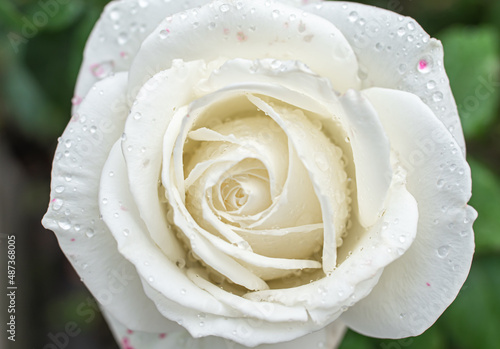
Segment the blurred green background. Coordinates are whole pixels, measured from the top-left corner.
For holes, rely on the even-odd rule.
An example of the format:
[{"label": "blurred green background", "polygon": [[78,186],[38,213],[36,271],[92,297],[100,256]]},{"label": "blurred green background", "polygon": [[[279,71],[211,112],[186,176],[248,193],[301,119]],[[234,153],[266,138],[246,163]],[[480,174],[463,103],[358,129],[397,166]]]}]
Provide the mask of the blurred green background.
[{"label": "blurred green background", "polygon": [[[107,0],[82,0],[60,1],[63,5],[44,23],[41,18],[27,38],[20,34],[27,21],[42,9],[40,0],[0,0],[0,242],[4,251],[7,235],[15,233],[17,237],[17,335],[15,348],[52,348],[50,334],[64,333],[66,324],[73,321],[81,332],[69,338],[68,348],[117,348],[104,321],[98,316],[90,322],[77,309],[83,305],[91,308],[95,305],[89,294],[59,249],[54,234],[41,228],[40,221],[48,203],[51,162],[58,138],[70,117],[71,98],[86,39]],[[468,146],[468,158],[473,174],[473,195],[470,203],[480,214],[475,224],[476,252],[470,275],[457,299],[433,326],[421,336],[402,340],[376,340],[349,331],[342,344],[341,349],[407,348],[494,349],[500,347],[500,50],[500,2],[483,0],[379,0],[361,1],[415,18],[429,34],[441,40],[445,50],[445,65],[460,112]],[[0,298],[2,329],[1,339],[5,340],[4,323],[6,300]],[[488,95],[478,97],[476,89],[479,84],[487,84]]]}]

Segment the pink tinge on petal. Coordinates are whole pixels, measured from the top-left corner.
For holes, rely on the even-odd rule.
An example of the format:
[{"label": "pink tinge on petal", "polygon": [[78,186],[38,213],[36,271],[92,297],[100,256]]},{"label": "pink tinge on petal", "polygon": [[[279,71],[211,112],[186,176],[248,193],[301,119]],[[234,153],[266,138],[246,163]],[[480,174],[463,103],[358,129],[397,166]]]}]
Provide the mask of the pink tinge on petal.
[{"label": "pink tinge on petal", "polygon": [[160,339],[164,339],[167,335],[166,333],[160,333],[159,336]]},{"label": "pink tinge on petal", "polygon": [[73,105],[78,105],[82,102],[82,98],[80,96],[76,95],[71,99],[72,106]]},{"label": "pink tinge on petal", "polygon": [[114,68],[114,63],[113,61],[110,61],[106,62],[93,64],[90,66],[90,70],[93,76],[97,77],[97,78],[101,79],[109,75],[113,72]]},{"label": "pink tinge on petal", "polygon": [[421,70],[425,70],[427,68],[428,64],[429,63],[425,60],[420,60],[419,63],[419,69]]},{"label": "pink tinge on petal", "polygon": [[248,37],[246,36],[244,32],[241,31],[237,33],[237,39],[239,42],[243,42],[246,41]]},{"label": "pink tinge on petal", "polygon": [[71,238],[70,241],[74,242],[75,240],[75,238]]},{"label": "pink tinge on petal", "polygon": [[429,288],[431,285],[428,281],[426,284]]},{"label": "pink tinge on petal", "polygon": [[130,341],[128,337],[123,337],[122,341],[122,345],[123,349],[135,349],[130,343]]}]

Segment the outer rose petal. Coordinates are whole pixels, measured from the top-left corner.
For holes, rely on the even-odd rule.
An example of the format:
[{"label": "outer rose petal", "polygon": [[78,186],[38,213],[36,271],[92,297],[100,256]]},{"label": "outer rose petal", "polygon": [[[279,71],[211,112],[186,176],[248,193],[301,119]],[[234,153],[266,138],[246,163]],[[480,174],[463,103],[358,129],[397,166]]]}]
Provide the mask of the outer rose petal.
[{"label": "outer rose petal", "polygon": [[[441,43],[437,40],[432,38],[410,17],[405,17],[393,12],[371,6],[348,2],[329,1],[318,5],[305,6],[305,10],[327,19],[336,25],[346,37],[356,54],[358,60],[364,88],[374,86],[404,90],[416,94],[429,106],[454,137],[462,151],[465,155],[465,143],[455,102],[449,85],[449,81],[443,66],[443,52]],[[360,25],[363,20],[365,25]]]},{"label": "outer rose petal", "polygon": [[91,292],[102,305],[116,316],[126,320],[127,325],[142,330],[160,330],[170,324],[156,309],[151,300],[146,297],[134,266],[125,259],[118,252],[115,241],[100,216],[97,204],[99,183],[102,168],[113,143],[120,137],[127,113],[119,108],[125,102],[126,73],[121,73],[97,83],[80,107],[79,114],[74,115],[61,138],[53,165],[51,189],[51,204],[42,222],[45,227],[55,232],[61,248]]},{"label": "outer rose petal", "polygon": [[468,274],[474,249],[472,223],[476,216],[475,211],[466,204],[471,194],[471,183],[468,166],[454,139],[432,112],[417,96],[406,92],[377,88],[372,88],[362,92],[370,101],[377,111],[393,147],[399,153],[399,159],[408,170],[407,187],[419,204],[419,221],[416,239],[408,251],[398,260],[386,267],[378,284],[368,296],[343,315],[342,319],[354,330],[373,337],[398,338],[417,335],[423,332],[434,322],[456,297]]},{"label": "outer rose petal", "polygon": [[[261,1],[247,2],[225,1],[217,0],[202,7],[195,13],[178,14],[164,20],[144,41],[130,69],[129,91],[132,96],[137,87],[157,72],[168,68],[174,59],[180,58],[186,61],[201,59],[211,61],[220,57],[255,59],[269,58],[280,59],[293,59],[306,62],[311,69],[322,76],[329,78],[333,86],[340,92],[359,87],[358,68],[356,57],[342,34],[332,23],[317,16],[306,14],[302,11],[278,3]],[[324,52],[324,54],[316,54],[312,52]]]},{"label": "outer rose petal", "polygon": [[[178,349],[182,348],[197,349],[246,349],[247,347],[236,343],[226,339],[215,337],[208,337],[196,339],[191,337],[187,331],[179,331],[164,333],[151,333],[135,331],[131,331],[125,327],[115,318],[104,310],[103,314],[107,321],[117,341],[123,349]],[[294,349],[315,348],[336,349],[340,343],[345,333],[346,327],[342,322],[337,321],[323,329],[304,336],[292,341],[274,344],[265,344],[254,348],[258,349]]]},{"label": "outer rose petal", "polygon": [[85,96],[91,87],[99,80],[115,72],[128,71],[133,60],[143,41],[164,18],[175,13],[208,3],[210,0],[186,0],[178,1],[150,0],[146,1],[132,0],[111,1],[107,6],[93,29],[91,34],[87,41],[84,53],[84,59],[79,74],[75,90],[74,112],[78,107],[78,101]]}]

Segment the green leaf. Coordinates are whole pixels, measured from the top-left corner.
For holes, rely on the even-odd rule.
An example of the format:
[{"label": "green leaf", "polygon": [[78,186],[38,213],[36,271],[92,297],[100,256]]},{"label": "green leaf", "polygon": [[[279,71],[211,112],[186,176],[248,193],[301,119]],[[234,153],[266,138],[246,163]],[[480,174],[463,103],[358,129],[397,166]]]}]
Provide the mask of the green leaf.
[{"label": "green leaf", "polygon": [[58,136],[69,118],[56,106],[49,101],[42,87],[26,68],[17,61],[10,63],[9,69],[5,75],[5,84],[3,88],[7,101],[8,106],[14,116],[14,121],[18,126],[28,137],[41,141],[51,140]]},{"label": "green leaf", "polygon": [[454,303],[446,311],[442,318],[442,325],[447,328],[451,337],[450,340],[454,343],[453,348],[468,349],[497,349],[500,342],[500,280],[499,276],[500,264],[500,257],[492,255],[475,258],[471,271],[467,280]]},{"label": "green leaf", "polygon": [[476,249],[476,253],[500,252],[500,199],[500,181],[491,170],[484,165],[470,157],[468,160],[471,167],[472,175],[472,197],[469,204],[474,207],[478,212],[478,217],[474,225]]},{"label": "green leaf", "polygon": [[500,99],[500,80],[498,75],[500,70],[499,37],[495,29],[489,26],[469,27],[453,27],[443,32],[437,37],[443,41],[444,51],[444,63],[457,104],[466,139],[478,137],[484,134],[495,119]]},{"label": "green leaf", "polygon": [[65,4],[59,5],[57,1],[53,2],[59,6],[54,6],[49,13],[48,10],[40,9],[49,15],[49,20],[46,29],[52,31],[59,31],[64,29],[75,22],[83,12],[85,9],[85,3],[81,0],[73,0]]}]

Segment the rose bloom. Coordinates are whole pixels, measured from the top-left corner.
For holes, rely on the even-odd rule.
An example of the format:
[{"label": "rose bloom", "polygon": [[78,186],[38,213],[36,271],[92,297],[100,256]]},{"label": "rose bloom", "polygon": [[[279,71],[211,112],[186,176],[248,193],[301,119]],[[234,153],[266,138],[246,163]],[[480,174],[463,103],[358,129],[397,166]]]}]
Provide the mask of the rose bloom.
[{"label": "rose bloom", "polygon": [[216,1],[124,0],[109,3],[89,38],[73,101],[73,115],[59,142],[53,166],[50,206],[42,224],[55,232],[63,251],[98,302],[117,340],[125,348],[303,348],[307,346],[331,348],[338,344],[346,327],[372,337],[397,338],[417,335],[428,329],[455,298],[468,273],[474,249],[472,223],[477,213],[466,204],[471,194],[471,180],[460,122],[443,65],[441,42],[429,37],[413,19],[384,10],[354,3],[284,0],[280,2],[239,0]]}]

